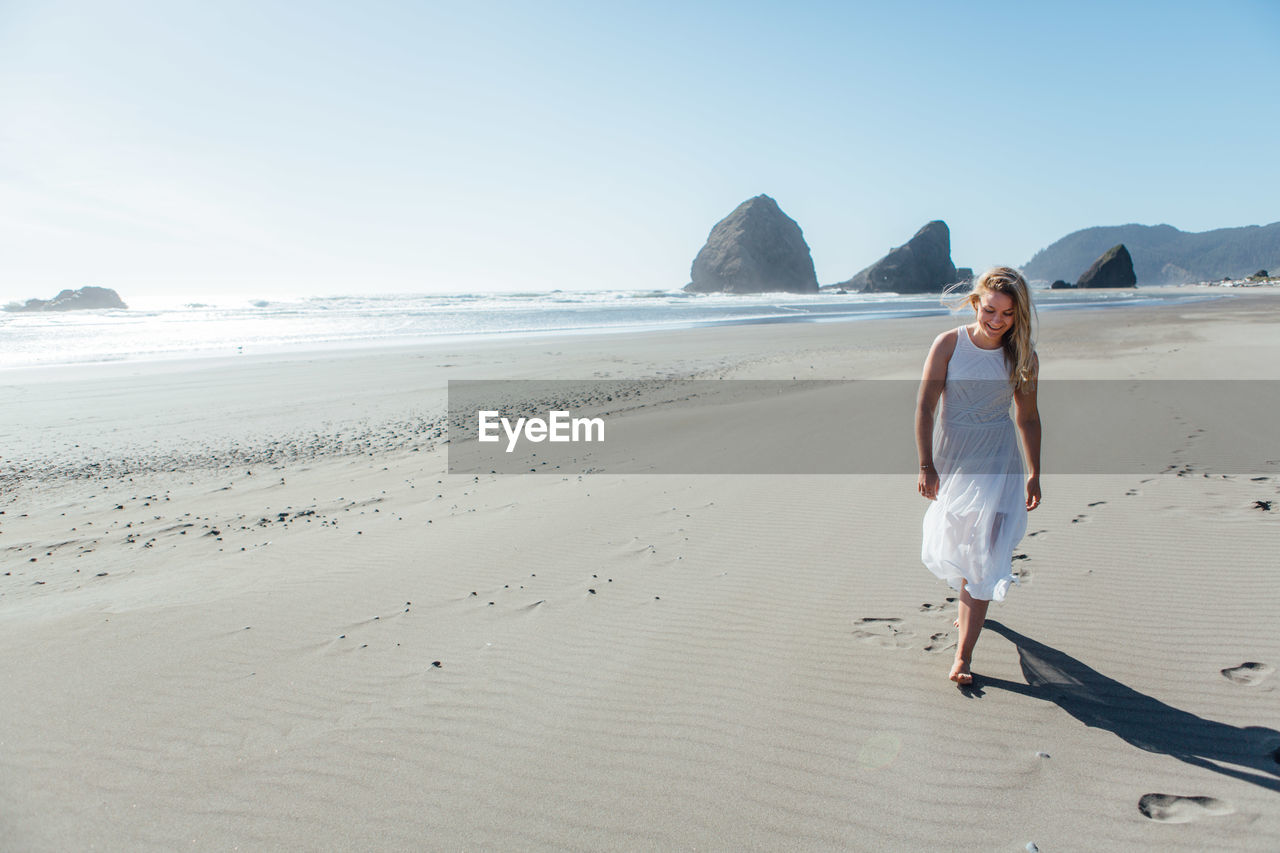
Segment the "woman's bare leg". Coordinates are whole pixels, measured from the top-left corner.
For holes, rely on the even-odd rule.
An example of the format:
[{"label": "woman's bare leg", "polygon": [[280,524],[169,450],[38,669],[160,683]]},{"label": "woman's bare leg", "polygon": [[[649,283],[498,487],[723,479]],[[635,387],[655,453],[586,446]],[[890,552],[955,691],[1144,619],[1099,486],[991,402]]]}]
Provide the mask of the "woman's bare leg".
[{"label": "woman's bare leg", "polygon": [[962,684],[972,684],[972,676],[970,666],[973,653],[987,613],[990,601],[971,598],[963,582],[958,606],[959,614],[957,621],[960,630],[960,634],[955,661],[949,677],[953,681]]}]

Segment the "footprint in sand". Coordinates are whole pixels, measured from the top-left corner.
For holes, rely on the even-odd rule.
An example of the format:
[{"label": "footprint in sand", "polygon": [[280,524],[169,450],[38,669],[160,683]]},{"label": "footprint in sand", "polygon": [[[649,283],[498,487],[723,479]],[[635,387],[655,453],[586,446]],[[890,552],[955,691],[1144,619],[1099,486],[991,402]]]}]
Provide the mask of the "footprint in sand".
[{"label": "footprint in sand", "polygon": [[896,649],[904,649],[910,647],[910,638],[914,637],[914,633],[907,631],[892,631],[888,633],[878,633],[859,630],[852,631],[854,637],[865,642],[885,648]]},{"label": "footprint in sand", "polygon": [[1220,673],[1232,683],[1248,686],[1257,686],[1274,671],[1274,667],[1265,663],[1248,661],[1234,667],[1222,669]]},{"label": "footprint in sand", "polygon": [[860,620],[861,624],[874,630],[855,629],[852,633],[854,637],[865,642],[887,648],[906,648],[910,646],[910,638],[914,637],[914,633],[901,629],[896,625],[903,620],[893,617],[865,617]]},{"label": "footprint in sand", "polygon": [[951,604],[956,600],[949,597],[942,603],[925,603],[920,606],[919,610],[923,613],[927,613],[935,615],[941,614]]},{"label": "footprint in sand", "polygon": [[1096,501],[1088,504],[1087,507],[1093,507],[1101,505],[1105,505],[1106,501]]},{"label": "footprint in sand", "polygon": [[957,648],[957,642],[950,639],[950,634],[947,632],[938,632],[931,635],[929,641],[924,647],[924,652],[935,653]]},{"label": "footprint in sand", "polygon": [[1083,522],[1088,520],[1088,515],[1080,514],[1070,520],[1072,524]]},{"label": "footprint in sand", "polygon": [[1031,556],[1024,554],[1014,554],[1012,558],[1015,563],[1011,571],[1014,576],[1021,584],[1029,581],[1032,575],[1032,571],[1023,563],[1019,565],[1019,561],[1027,561],[1031,560]]},{"label": "footprint in sand", "polygon": [[1141,492],[1136,489],[1131,489],[1125,492],[1125,496],[1140,496]]},{"label": "footprint in sand", "polygon": [[1044,534],[1049,531],[1042,529],[1027,534],[1028,537],[1035,537]]},{"label": "footprint in sand", "polygon": [[1202,796],[1182,796],[1154,793],[1142,795],[1138,804],[1139,811],[1146,817],[1154,821],[1172,823],[1186,823],[1212,816],[1220,816],[1234,813],[1235,809],[1224,801],[1215,798]]}]

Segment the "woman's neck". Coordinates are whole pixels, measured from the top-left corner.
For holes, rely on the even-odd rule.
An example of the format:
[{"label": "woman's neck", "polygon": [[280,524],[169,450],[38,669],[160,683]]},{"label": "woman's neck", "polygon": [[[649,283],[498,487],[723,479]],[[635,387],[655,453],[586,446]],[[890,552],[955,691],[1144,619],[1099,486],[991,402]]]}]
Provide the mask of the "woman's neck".
[{"label": "woman's neck", "polygon": [[969,329],[971,342],[982,349],[991,350],[996,350],[1002,348],[1003,344],[1003,337],[994,341],[987,336],[980,322],[976,321]]}]

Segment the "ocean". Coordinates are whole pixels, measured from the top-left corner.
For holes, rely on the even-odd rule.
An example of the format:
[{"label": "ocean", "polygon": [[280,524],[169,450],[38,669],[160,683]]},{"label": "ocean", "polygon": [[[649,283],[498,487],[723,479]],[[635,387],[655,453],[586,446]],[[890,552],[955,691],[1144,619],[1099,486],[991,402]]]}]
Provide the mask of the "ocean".
[{"label": "ocean", "polygon": [[[37,313],[0,312],[0,369],[24,367],[230,356],[289,351],[298,352],[472,340],[483,337],[525,337],[568,334],[602,334],[729,324],[870,321],[889,318],[948,314],[937,295],[857,294],[687,294],[680,291],[599,291],[314,297],[289,301],[258,301],[229,305],[192,304],[179,308]],[[1201,293],[1036,290],[1036,310],[1089,307],[1112,307],[1207,298]]]}]

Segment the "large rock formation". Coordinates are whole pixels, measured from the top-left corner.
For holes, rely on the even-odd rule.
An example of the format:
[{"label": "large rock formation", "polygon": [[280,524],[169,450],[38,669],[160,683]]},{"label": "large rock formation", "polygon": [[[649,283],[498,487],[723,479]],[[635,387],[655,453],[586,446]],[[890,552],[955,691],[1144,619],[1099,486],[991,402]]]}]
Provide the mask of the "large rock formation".
[{"label": "large rock formation", "polygon": [[692,264],[691,281],[683,290],[691,292],[753,293],[773,291],[817,292],[818,286],[810,250],[797,223],[780,210],[776,202],[767,195],[759,195],[744,202],[714,227]]},{"label": "large rock formation", "polygon": [[91,286],[87,286],[77,290],[63,289],[52,300],[30,299],[21,305],[13,304],[6,306],[5,310],[18,312],[61,311],[93,309],[126,309],[127,306],[113,289]]},{"label": "large rock formation", "polygon": [[1099,257],[1079,279],[1075,285],[1079,288],[1136,287],[1136,280],[1131,257],[1124,244],[1119,244],[1109,249]]},{"label": "large rock formation", "polygon": [[839,285],[848,289],[864,292],[888,292],[907,293],[940,292],[948,285],[961,279],[951,259],[949,229],[945,222],[938,220],[927,223],[904,245],[891,250],[888,255]]}]

